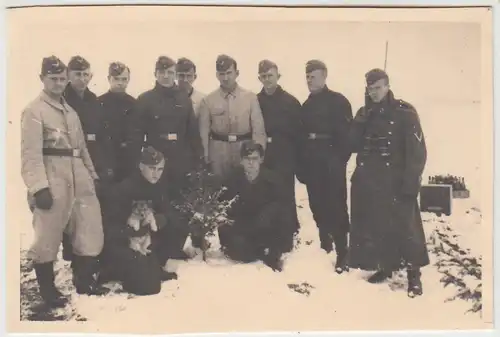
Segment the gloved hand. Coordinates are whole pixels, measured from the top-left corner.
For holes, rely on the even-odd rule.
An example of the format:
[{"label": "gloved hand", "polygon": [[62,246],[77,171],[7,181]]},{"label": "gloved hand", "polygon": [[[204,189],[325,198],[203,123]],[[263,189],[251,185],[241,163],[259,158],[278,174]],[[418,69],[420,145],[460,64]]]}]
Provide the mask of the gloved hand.
[{"label": "gloved hand", "polygon": [[36,207],[43,210],[48,210],[52,207],[53,203],[53,198],[49,188],[45,188],[38,191],[34,194],[35,202]]}]

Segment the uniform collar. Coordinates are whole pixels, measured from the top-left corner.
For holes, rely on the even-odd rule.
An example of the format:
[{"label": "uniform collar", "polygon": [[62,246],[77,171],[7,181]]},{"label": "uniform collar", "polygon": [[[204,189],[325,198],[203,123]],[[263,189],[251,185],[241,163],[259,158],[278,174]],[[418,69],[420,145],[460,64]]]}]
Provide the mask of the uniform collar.
[{"label": "uniform collar", "polygon": [[269,94],[271,95],[267,94],[267,93],[263,87],[261,90],[261,94],[265,96],[266,97],[271,97],[282,93],[283,91],[282,87],[279,84],[274,92],[275,93]]},{"label": "uniform collar", "polygon": [[90,91],[91,90],[87,87],[84,92],[83,97],[80,97],[77,93],[73,88],[70,83],[68,83],[65,90],[64,95],[65,97],[69,96],[70,100],[73,99],[77,98],[84,101],[91,97],[92,96],[96,96]]},{"label": "uniform collar", "polygon": [[162,94],[168,95],[170,96],[174,94],[177,90],[177,87],[175,83],[172,87],[167,87],[163,86],[159,83],[156,81],[155,85],[154,90]]},{"label": "uniform collar", "polygon": [[68,104],[63,96],[61,96],[60,101],[55,100],[44,91],[42,91],[39,96],[41,100],[45,102],[56,109],[62,112],[64,112],[66,109],[65,105]]},{"label": "uniform collar", "polygon": [[220,86],[219,89],[220,95],[224,98],[233,97],[233,98],[237,97],[241,90],[239,85],[237,83],[235,87],[231,92],[228,92],[224,91]]},{"label": "uniform collar", "polygon": [[329,91],[329,87],[325,84],[323,88],[314,93],[311,93],[310,92],[309,97],[316,96],[320,95]]}]

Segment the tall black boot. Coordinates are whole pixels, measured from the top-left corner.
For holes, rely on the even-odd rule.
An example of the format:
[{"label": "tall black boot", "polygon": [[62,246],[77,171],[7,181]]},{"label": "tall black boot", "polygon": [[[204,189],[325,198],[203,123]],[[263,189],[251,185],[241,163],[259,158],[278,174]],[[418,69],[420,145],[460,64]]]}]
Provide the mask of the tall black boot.
[{"label": "tall black boot", "polygon": [[97,279],[96,274],[98,270],[98,261],[97,257],[81,256],[74,255],[72,263],[73,273],[73,282],[75,287],[78,294],[92,295],[101,296],[107,294],[109,290],[100,286]]},{"label": "tall black boot", "polygon": [[333,251],[333,239],[331,234],[328,230],[322,229],[321,225],[319,228],[320,247],[328,254]]},{"label": "tall black boot", "polygon": [[67,261],[72,261],[73,255],[73,249],[70,236],[66,233],[63,233],[62,245],[63,247],[62,255],[64,260]]},{"label": "tall black boot", "polygon": [[34,264],[34,268],[39,286],[39,291],[42,298],[46,305],[52,308],[60,308],[65,306],[68,301],[57,289],[54,282],[55,277],[53,267],[53,262],[46,262],[48,263]]},{"label": "tall black boot", "polygon": [[423,289],[421,279],[421,273],[420,268],[416,267],[413,267],[409,266],[407,270],[408,286],[408,295],[411,299],[417,296],[421,296],[423,293]]},{"label": "tall black boot", "polygon": [[335,248],[337,256],[336,260],[335,269],[336,273],[341,274],[350,270],[347,262],[347,250],[348,252],[347,243],[347,233],[336,233],[334,237]]}]

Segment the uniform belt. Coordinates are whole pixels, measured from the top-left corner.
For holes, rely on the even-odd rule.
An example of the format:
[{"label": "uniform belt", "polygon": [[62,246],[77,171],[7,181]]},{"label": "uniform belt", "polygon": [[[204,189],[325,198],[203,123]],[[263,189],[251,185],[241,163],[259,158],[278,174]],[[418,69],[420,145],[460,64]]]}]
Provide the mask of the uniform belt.
[{"label": "uniform belt", "polygon": [[317,133],[308,133],[308,139],[311,140],[321,140],[330,139],[332,138],[331,135],[327,134]]},{"label": "uniform belt", "polygon": [[211,139],[220,141],[233,142],[241,141],[246,140],[251,140],[252,138],[252,133],[249,132],[249,133],[237,135],[232,134],[226,135],[219,134],[212,131],[211,134]]},{"label": "uniform belt", "polygon": [[43,155],[48,156],[53,156],[72,157],[81,157],[81,150],[79,149],[72,149],[52,148],[43,148],[42,151]]},{"label": "uniform belt", "polygon": [[167,133],[165,134],[160,134],[160,138],[164,140],[171,141],[176,141],[178,140],[178,136],[177,133]]}]

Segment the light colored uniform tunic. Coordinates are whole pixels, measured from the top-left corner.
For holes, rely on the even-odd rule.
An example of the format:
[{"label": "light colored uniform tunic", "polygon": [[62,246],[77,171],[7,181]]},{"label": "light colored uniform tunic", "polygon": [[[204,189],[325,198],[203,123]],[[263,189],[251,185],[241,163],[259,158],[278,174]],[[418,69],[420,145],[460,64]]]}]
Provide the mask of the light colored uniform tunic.
[{"label": "light colored uniform tunic", "polygon": [[[33,224],[36,238],[27,255],[36,263],[44,263],[56,260],[64,230],[71,236],[74,254],[81,256],[97,256],[101,252],[103,245],[103,232],[100,205],[95,193],[94,180],[98,178],[87,149],[80,121],[77,114],[63,99],[59,103],[43,92],[23,110],[21,120],[21,174],[28,191],[29,204],[34,205],[34,194],[44,188],[49,188],[53,198],[53,205],[48,211],[33,207]],[[42,148],[74,149],[75,154],[81,156],[43,156]]]},{"label": "light colored uniform tunic", "polygon": [[193,108],[196,118],[198,118],[199,114],[199,109],[201,102],[206,95],[200,92],[193,88],[193,91],[190,97],[191,100],[193,104]]},{"label": "light colored uniform tunic", "polygon": [[240,150],[242,141],[224,141],[211,139],[210,135],[212,131],[218,134],[225,135],[243,135],[248,133],[252,133],[252,139],[263,146],[265,150],[267,140],[262,113],[256,94],[238,86],[230,93],[226,93],[220,87],[208,95],[201,101],[199,109],[199,120],[200,132],[203,145],[205,158],[211,163],[213,172],[218,175],[225,177],[232,169],[240,164]]}]

